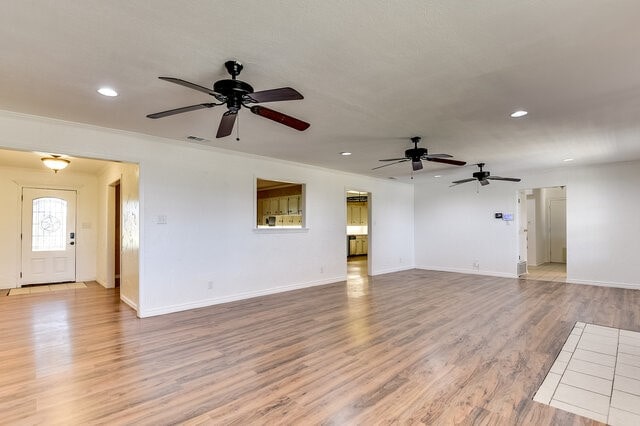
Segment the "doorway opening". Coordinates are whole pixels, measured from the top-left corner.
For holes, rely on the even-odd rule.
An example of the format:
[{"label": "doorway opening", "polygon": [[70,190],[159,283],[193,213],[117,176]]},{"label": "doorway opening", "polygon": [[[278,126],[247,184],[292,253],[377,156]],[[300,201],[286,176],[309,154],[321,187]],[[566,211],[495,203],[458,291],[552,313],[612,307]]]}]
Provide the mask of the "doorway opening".
[{"label": "doorway opening", "polygon": [[[538,188],[520,191],[518,195],[520,223],[519,230],[520,243],[519,258],[519,274],[521,279],[547,281],[566,282],[567,276],[567,257],[566,210],[567,194],[565,186]],[[524,271],[521,266],[524,261]]]},{"label": "doorway opening", "polygon": [[346,223],[347,281],[367,279],[369,274],[370,240],[369,226],[370,220],[370,193],[353,190],[347,190],[346,197],[346,208],[347,212]]}]

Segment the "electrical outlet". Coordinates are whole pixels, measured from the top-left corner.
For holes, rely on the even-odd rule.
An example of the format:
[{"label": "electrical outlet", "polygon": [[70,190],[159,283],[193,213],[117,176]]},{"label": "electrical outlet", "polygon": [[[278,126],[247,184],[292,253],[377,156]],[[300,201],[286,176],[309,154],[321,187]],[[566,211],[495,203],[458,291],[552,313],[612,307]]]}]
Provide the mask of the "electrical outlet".
[{"label": "electrical outlet", "polygon": [[399,259],[399,264],[402,264],[403,263],[403,259],[401,256]]},{"label": "electrical outlet", "polygon": [[212,290],[213,288],[213,281],[208,281],[208,290]]},{"label": "electrical outlet", "polygon": [[320,268],[320,273],[324,273],[324,265],[321,265]]},{"label": "electrical outlet", "polygon": [[479,261],[477,260],[475,261],[474,261],[473,265],[473,269],[477,271],[477,269],[478,271],[480,267],[479,265]]}]

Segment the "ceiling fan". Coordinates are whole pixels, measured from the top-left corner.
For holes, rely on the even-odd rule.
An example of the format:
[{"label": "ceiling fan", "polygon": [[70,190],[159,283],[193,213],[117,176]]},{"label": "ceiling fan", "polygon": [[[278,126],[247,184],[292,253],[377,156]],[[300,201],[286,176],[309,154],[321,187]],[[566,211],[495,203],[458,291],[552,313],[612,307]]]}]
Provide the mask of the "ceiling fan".
[{"label": "ceiling fan", "polygon": [[411,141],[414,145],[414,148],[411,148],[405,151],[405,156],[401,158],[383,159],[378,161],[385,162],[394,162],[392,163],[386,164],[373,168],[373,170],[399,163],[410,161],[412,162],[412,170],[415,171],[423,169],[423,165],[421,160],[444,163],[453,165],[462,166],[466,164],[466,162],[457,160],[453,160],[451,155],[447,154],[428,154],[428,150],[425,148],[418,148],[417,144],[421,141],[421,137],[417,136],[411,137]]},{"label": "ceiling fan", "polygon": [[511,178],[507,177],[491,176],[489,171],[484,171],[483,168],[485,165],[485,163],[479,163],[475,164],[479,167],[479,171],[473,173],[473,177],[456,181],[453,181],[451,186],[455,186],[464,183],[471,182],[475,180],[479,181],[482,186],[486,186],[490,183],[489,180],[494,180],[515,182],[519,182],[522,180],[519,178]]},{"label": "ceiling fan", "polygon": [[286,87],[255,92],[252,86],[245,82],[238,80],[237,77],[243,69],[243,65],[236,61],[226,61],[225,66],[232,78],[220,80],[214,83],[212,89],[180,79],[171,77],[159,77],[159,79],[181,85],[213,96],[220,103],[203,103],[164,111],[147,115],[148,118],[156,119],[178,114],[222,105],[226,105],[227,110],[223,115],[215,138],[220,138],[230,135],[233,129],[238,112],[243,107],[248,108],[252,113],[277,122],[300,131],[306,130],[310,124],[290,116],[260,105],[247,105],[269,102],[304,99],[301,93],[290,87]]}]

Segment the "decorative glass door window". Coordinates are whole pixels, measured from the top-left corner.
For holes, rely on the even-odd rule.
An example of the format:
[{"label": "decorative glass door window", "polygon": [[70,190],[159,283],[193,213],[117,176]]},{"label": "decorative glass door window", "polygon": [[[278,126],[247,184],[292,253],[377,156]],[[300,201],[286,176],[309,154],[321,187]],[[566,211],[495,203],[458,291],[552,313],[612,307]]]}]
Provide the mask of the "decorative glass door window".
[{"label": "decorative glass door window", "polygon": [[64,251],[66,247],[67,201],[59,198],[54,198],[46,197],[32,200],[32,251]]}]

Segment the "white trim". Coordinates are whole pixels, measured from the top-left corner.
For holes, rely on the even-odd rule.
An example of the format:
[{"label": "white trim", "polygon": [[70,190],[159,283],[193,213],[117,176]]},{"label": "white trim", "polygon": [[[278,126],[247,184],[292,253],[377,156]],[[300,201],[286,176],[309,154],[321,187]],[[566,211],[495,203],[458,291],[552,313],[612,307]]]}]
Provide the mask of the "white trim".
[{"label": "white trim", "polygon": [[517,273],[509,273],[493,271],[481,271],[472,269],[458,268],[454,268],[434,266],[416,266],[417,269],[420,269],[436,271],[457,273],[477,275],[490,276],[505,278],[518,278]]},{"label": "white trim", "polygon": [[111,286],[107,283],[103,282],[102,280],[96,279],[94,280],[96,282],[101,285],[105,288],[115,288],[115,285]]},{"label": "white trim", "polygon": [[331,278],[301,283],[282,286],[261,290],[239,293],[227,296],[207,299],[155,308],[138,311],[138,316],[142,318],[200,308],[214,305],[247,299],[294,290],[335,283],[347,280],[345,275]]},{"label": "white trim", "polygon": [[404,266],[396,267],[380,269],[380,270],[373,271],[371,275],[373,276],[391,273],[404,271],[408,270],[415,269],[415,266],[411,265],[406,265]]},{"label": "white trim", "polygon": [[269,228],[253,228],[253,232],[257,234],[278,234],[283,233],[281,234],[296,233],[308,233],[311,228],[305,227],[307,228],[285,227],[271,227]]},{"label": "white trim", "polygon": [[640,289],[640,284],[625,283],[615,282],[599,281],[576,279],[571,279],[567,278],[566,282],[570,284],[587,285],[599,286],[606,287],[610,287],[628,289],[632,289],[636,290]]},{"label": "white trim", "polygon": [[120,300],[126,304],[133,309],[137,311],[138,315],[138,317],[141,317],[140,313],[139,313],[137,304],[125,296],[121,294],[120,295]]}]

